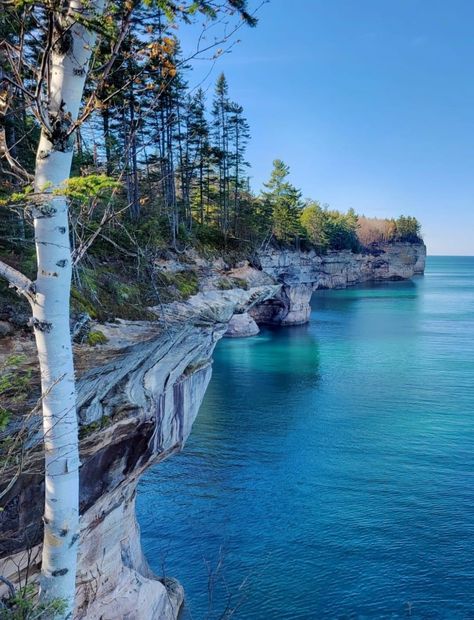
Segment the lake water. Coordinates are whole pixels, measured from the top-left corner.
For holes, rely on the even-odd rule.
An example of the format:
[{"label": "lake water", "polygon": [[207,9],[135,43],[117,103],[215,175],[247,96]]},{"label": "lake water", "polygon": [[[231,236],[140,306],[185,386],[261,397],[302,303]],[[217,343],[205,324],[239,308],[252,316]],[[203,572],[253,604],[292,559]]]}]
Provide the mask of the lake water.
[{"label": "lake water", "polygon": [[[183,618],[198,620],[222,618],[227,605],[239,607],[233,618],[257,620],[340,618],[474,619],[474,258],[430,257],[425,276],[411,281],[315,293],[310,325],[266,331],[251,339],[221,341],[216,349],[213,379],[184,453],[150,470],[140,484],[138,511],[146,555],[155,571],[177,577],[185,587],[187,600]],[[213,584],[208,588],[209,570]]]}]

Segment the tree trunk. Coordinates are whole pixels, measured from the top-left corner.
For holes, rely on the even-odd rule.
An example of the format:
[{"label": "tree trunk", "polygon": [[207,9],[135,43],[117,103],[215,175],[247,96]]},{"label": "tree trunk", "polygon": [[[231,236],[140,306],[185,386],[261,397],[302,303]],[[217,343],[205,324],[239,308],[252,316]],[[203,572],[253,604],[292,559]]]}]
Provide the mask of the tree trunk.
[{"label": "tree trunk", "polygon": [[234,200],[234,233],[237,237],[238,234],[237,227],[239,219],[239,177],[240,162],[239,139],[239,123],[237,118],[236,122],[235,147],[235,177]]},{"label": "tree trunk", "polygon": [[[71,274],[67,204],[64,198],[58,197],[51,200],[49,206],[56,211],[51,217],[39,216],[35,218],[35,236],[38,266],[35,302],[33,306],[33,321],[41,374],[44,442],[45,452],[45,498],[44,531],[40,598],[45,603],[60,599],[67,603],[68,612],[72,613],[75,590],[76,561],[79,525],[78,502],[79,487],[78,470],[79,462],[73,361],[69,322],[69,302]],[[49,156],[47,165],[42,166],[43,175],[37,174],[37,180],[51,180],[56,175],[65,174],[71,163],[70,153],[55,153]]]},{"label": "tree trunk", "polygon": [[140,214],[139,190],[138,177],[137,152],[137,142],[138,124],[135,118],[135,102],[133,92],[133,84],[131,87],[129,103],[130,121],[130,132],[129,143],[131,167],[131,180],[130,178],[131,195],[130,210],[132,219],[137,220]]},{"label": "tree trunk", "polygon": [[203,169],[203,159],[202,148],[200,153],[199,174],[199,205],[200,221],[201,227],[204,223],[204,198],[203,193],[204,195],[203,178],[204,174]]},{"label": "tree trunk", "polygon": [[33,307],[33,322],[41,374],[44,441],[45,453],[45,498],[44,533],[40,587],[40,601],[46,605],[62,600],[65,610],[55,616],[59,618],[71,618],[74,608],[76,567],[79,532],[79,463],[74,372],[69,320],[70,287],[72,271],[67,200],[57,192],[69,177],[73,154],[71,137],[66,137],[72,120],[77,119],[95,35],[76,19],[77,13],[86,18],[91,12],[102,13],[103,3],[99,0],[96,4],[72,2],[61,31],[56,30],[51,34],[56,41],[50,59],[50,77],[48,97],[48,116],[52,128],[43,128],[38,147],[35,176],[35,190],[46,193],[44,203],[35,210],[34,226],[38,269]]},{"label": "tree trunk", "polygon": [[105,151],[106,163],[106,172],[107,176],[111,176],[112,173],[111,140],[109,123],[110,117],[110,112],[108,107],[105,107],[102,111],[103,132],[104,138]]}]

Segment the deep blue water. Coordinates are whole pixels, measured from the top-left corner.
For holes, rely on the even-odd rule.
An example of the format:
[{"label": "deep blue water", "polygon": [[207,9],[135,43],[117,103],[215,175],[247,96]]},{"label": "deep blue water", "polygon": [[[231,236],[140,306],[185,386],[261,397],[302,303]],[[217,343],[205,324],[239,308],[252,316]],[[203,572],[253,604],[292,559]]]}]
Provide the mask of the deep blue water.
[{"label": "deep blue water", "polygon": [[[265,332],[251,339],[222,341],[216,350],[213,379],[184,453],[149,471],[140,486],[138,509],[145,551],[154,570],[180,578],[188,599],[183,617],[197,620],[221,618],[229,592],[240,606],[234,618],[260,620],[343,618],[474,619],[474,258],[431,257],[425,276],[406,282],[315,293],[310,325]],[[222,564],[209,605],[207,563],[215,567],[221,556]]]}]

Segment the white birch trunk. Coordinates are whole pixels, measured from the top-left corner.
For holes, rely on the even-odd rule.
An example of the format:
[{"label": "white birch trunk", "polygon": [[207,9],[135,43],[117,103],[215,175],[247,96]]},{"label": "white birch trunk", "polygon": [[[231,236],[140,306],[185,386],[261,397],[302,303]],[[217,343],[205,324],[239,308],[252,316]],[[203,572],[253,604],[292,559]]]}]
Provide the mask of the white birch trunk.
[{"label": "white birch trunk", "polygon": [[[33,322],[41,372],[44,440],[45,452],[45,499],[44,534],[40,588],[40,602],[46,604],[62,600],[66,609],[54,617],[71,619],[74,609],[76,567],[79,530],[79,463],[73,358],[69,319],[70,289],[72,268],[68,221],[68,206],[65,197],[54,194],[35,214],[34,223],[38,270],[33,307]],[[73,22],[76,10],[83,16],[91,15],[91,9],[100,14],[103,4],[84,4],[71,1],[71,9],[64,26],[71,26],[51,51],[48,102],[48,114],[52,132],[43,130],[38,148],[35,176],[35,190],[50,193],[60,188],[69,177],[73,153],[71,140],[65,140],[65,134],[72,121],[77,119],[95,35],[82,25]]]}]

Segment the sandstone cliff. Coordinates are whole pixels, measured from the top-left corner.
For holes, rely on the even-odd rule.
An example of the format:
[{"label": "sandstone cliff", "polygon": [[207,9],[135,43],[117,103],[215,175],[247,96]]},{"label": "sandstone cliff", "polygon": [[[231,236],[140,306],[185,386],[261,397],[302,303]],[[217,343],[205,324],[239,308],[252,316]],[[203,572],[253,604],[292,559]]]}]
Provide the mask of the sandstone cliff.
[{"label": "sandstone cliff", "polygon": [[308,322],[310,311],[310,300],[313,292],[318,289],[342,288],[370,281],[393,280],[403,280],[424,272],[426,256],[426,246],[422,243],[395,242],[393,243],[377,244],[362,253],[355,254],[347,250],[319,255],[312,251],[285,251],[273,249],[260,253],[258,257],[262,271],[269,275],[282,285],[281,292],[274,298],[251,310],[250,313],[258,324],[294,325],[302,324]]},{"label": "sandstone cliff", "polygon": [[[157,308],[158,321],[121,321],[96,327],[105,335],[108,343],[97,347],[77,346],[75,352],[81,443],[80,498],[81,534],[77,583],[77,606],[75,618],[91,620],[146,620],[175,618],[183,597],[182,587],[172,579],[160,580],[150,570],[141,550],[138,527],[135,516],[135,494],[139,477],[146,468],[182,449],[189,434],[211,376],[212,353],[217,342],[223,335],[232,316],[275,294],[279,287],[272,286],[198,293],[188,302],[171,304],[163,309]],[[34,447],[41,435],[34,429],[32,444],[21,474],[16,480],[17,460],[3,473],[0,491],[7,489],[0,513],[0,574],[15,583],[34,578],[39,568],[44,489],[41,450]],[[35,353],[32,342],[27,340],[20,344],[3,342],[3,349],[20,351],[34,359]]]}]

